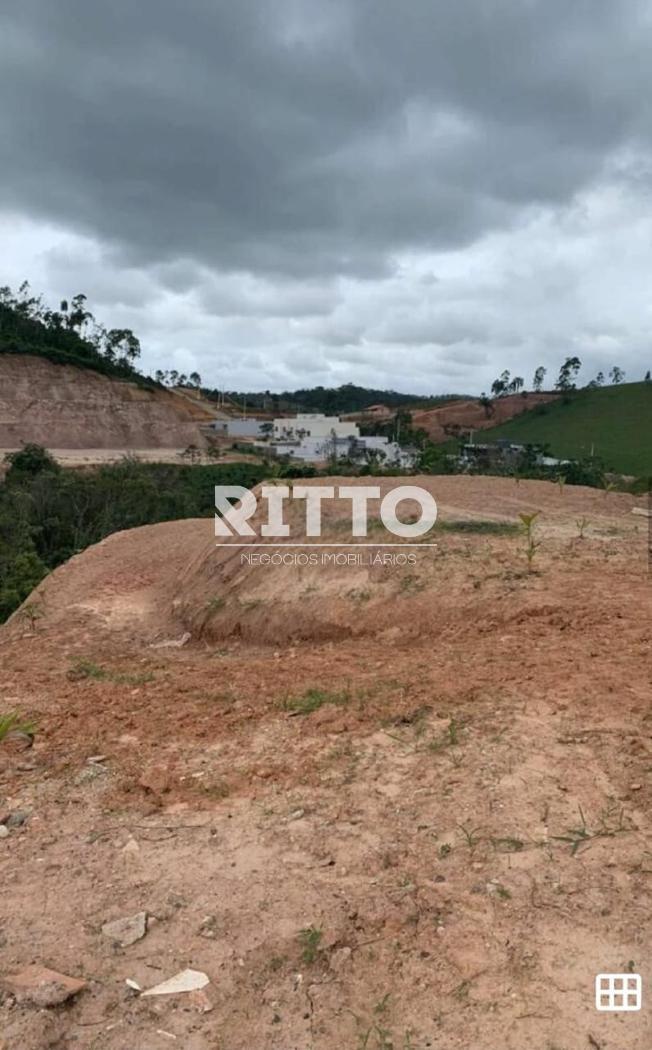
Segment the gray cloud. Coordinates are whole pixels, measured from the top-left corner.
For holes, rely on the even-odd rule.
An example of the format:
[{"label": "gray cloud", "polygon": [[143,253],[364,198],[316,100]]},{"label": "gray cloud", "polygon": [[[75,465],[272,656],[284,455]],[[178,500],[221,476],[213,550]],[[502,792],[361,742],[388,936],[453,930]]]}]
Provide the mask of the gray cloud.
[{"label": "gray cloud", "polygon": [[649,269],[650,254],[637,234],[652,184],[652,17],[644,0],[440,0],[329,0],[191,0],[95,5],[76,0],[25,0],[0,15],[0,201],[7,229],[20,230],[24,248],[7,257],[7,279],[20,280],[19,263],[55,295],[83,289],[95,298],[98,311],[138,328],[152,367],[171,357],[214,377],[228,368],[237,384],[299,383],[316,374],[325,382],[365,375],[370,383],[445,388],[451,375],[441,350],[451,350],[469,389],[487,384],[496,368],[581,346],[590,367],[616,352],[634,368],[651,324],[642,282],[625,256],[619,275],[609,261],[614,229],[631,231],[627,253]]}]

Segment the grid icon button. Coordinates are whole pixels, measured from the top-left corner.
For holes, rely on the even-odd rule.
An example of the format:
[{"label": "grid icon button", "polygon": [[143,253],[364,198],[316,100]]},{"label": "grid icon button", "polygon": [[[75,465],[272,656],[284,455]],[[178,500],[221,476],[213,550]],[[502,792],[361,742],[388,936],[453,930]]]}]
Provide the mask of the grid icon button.
[{"label": "grid icon button", "polygon": [[595,977],[595,1003],[597,1011],[606,1012],[613,1012],[640,1011],[642,1004],[642,981],[640,975],[631,973],[617,974],[601,973]]}]

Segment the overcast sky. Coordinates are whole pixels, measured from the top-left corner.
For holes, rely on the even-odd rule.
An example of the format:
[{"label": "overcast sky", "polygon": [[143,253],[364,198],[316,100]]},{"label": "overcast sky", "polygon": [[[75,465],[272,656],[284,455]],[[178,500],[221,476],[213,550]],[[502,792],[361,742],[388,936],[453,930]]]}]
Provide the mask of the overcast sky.
[{"label": "overcast sky", "polygon": [[347,382],[414,392],[481,392],[504,367],[530,381],[537,364],[555,371],[568,353],[583,359],[583,381],[617,363],[634,380],[652,365],[652,8],[648,0],[137,0],[20,0],[0,14],[0,284],[27,279],[52,302],[85,291],[95,314],[109,326],[131,326],[143,342],[143,369],[198,370],[210,385],[262,390]]}]

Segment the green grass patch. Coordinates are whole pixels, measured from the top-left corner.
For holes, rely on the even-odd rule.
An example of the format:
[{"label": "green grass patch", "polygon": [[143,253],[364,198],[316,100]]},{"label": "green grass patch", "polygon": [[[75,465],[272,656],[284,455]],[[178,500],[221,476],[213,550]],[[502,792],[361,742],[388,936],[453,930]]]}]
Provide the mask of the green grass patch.
[{"label": "green grass patch", "polygon": [[517,535],[520,530],[518,523],[488,520],[471,519],[467,520],[438,521],[436,528],[440,531],[465,534],[482,535]]},{"label": "green grass patch", "polygon": [[16,712],[9,712],[4,714],[0,714],[0,742],[12,732],[25,734],[29,736],[33,736],[35,731],[35,725],[32,721],[25,720]]},{"label": "green grass patch", "polygon": [[575,392],[568,398],[540,405],[501,425],[482,431],[482,442],[504,438],[516,443],[548,444],[552,456],[568,459],[584,459],[593,455],[602,460],[607,469],[637,476],[652,475],[652,383],[639,382]]},{"label": "green grass patch", "polygon": [[116,684],[141,685],[153,680],[154,676],[152,672],[130,673],[118,672],[104,668],[90,660],[83,659],[75,662],[69,670],[66,676],[72,681],[82,681],[86,680],[103,681],[110,681]]},{"label": "green grass patch", "polygon": [[308,965],[312,964],[316,961],[323,935],[323,930],[312,925],[301,930],[298,935],[298,939],[302,949],[301,953],[303,962]]},{"label": "green grass patch", "polygon": [[285,710],[298,715],[309,715],[323,706],[328,704],[335,705],[346,705],[350,700],[350,694],[346,690],[338,692],[324,690],[317,688],[310,688],[300,695],[293,697],[286,697],[283,704]]}]

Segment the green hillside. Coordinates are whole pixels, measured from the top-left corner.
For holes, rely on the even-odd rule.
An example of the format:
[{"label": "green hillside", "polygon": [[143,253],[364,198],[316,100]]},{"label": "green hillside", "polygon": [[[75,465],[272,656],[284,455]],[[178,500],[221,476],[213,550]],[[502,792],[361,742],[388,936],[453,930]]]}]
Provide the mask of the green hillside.
[{"label": "green hillside", "polygon": [[483,432],[483,439],[491,440],[505,438],[518,443],[548,444],[552,455],[562,458],[579,459],[593,454],[601,459],[608,470],[639,476],[652,474],[652,383],[642,382],[574,392],[566,404],[561,397],[558,401],[541,405],[514,418],[506,423]]}]

